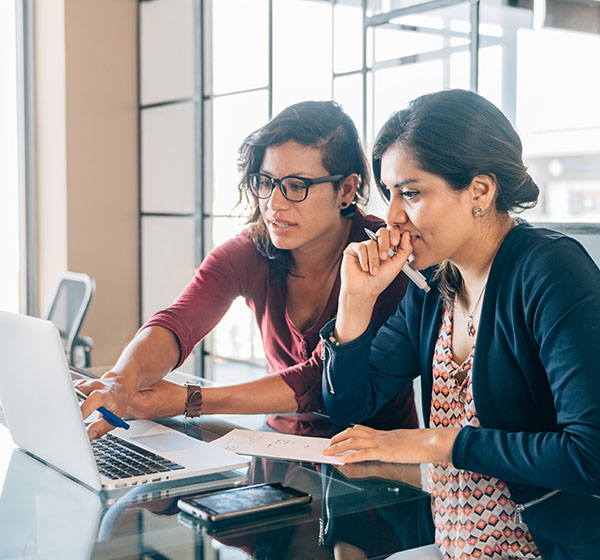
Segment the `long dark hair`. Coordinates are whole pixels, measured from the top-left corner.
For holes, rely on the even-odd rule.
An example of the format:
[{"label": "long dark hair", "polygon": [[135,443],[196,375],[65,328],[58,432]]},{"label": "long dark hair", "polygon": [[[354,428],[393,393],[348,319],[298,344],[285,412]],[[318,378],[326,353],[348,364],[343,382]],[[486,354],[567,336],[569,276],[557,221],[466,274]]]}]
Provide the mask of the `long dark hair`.
[{"label": "long dark hair", "polygon": [[[509,121],[500,110],[484,98],[473,92],[455,89],[424,95],[410,102],[407,108],[393,114],[379,131],[373,147],[373,172],[378,189],[384,198],[389,200],[389,194],[381,183],[381,160],[386,150],[393,145],[402,145],[416,165],[425,171],[440,176],[456,191],[466,189],[476,175],[488,175],[496,180],[495,208],[500,213],[517,213],[536,205],[539,194],[539,189],[527,172],[522,160],[522,146],[520,138]],[[457,268],[446,260],[440,264],[436,275],[445,307],[451,308],[456,294],[460,294],[462,287],[462,278]]]},{"label": "long dark hair", "polygon": [[[341,213],[349,218],[358,204],[365,204],[368,200],[370,175],[367,161],[354,123],[338,104],[332,101],[305,101],[286,108],[264,126],[251,134],[245,139],[239,150],[238,168],[241,176],[238,186],[240,193],[240,202],[246,200],[251,212],[248,222],[251,226],[252,237],[258,251],[269,261],[271,272],[284,277],[289,273],[292,263],[289,251],[276,248],[272,243],[266,227],[262,219],[257,199],[252,196],[247,188],[249,175],[260,171],[265,152],[268,147],[282,144],[291,141],[320,151],[324,168],[331,174],[341,174],[345,177],[355,172],[360,179],[352,204]],[[340,188],[341,180],[333,184],[336,191]]]}]

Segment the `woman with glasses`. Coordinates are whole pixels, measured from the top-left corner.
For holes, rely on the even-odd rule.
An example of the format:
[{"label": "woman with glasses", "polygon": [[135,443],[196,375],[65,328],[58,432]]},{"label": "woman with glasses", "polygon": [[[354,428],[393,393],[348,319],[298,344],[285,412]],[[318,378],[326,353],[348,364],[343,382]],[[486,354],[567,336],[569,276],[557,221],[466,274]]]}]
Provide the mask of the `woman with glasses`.
[{"label": "woman with glasses", "polygon": [[[523,164],[521,141],[508,120],[495,106],[473,92],[450,90],[419,97],[384,123],[373,148],[373,169],[378,186],[389,204],[386,228],[378,231],[377,240],[352,244],[346,249],[342,269],[342,284],[337,318],[322,329],[325,358],[324,403],[333,420],[339,423],[361,422],[420,374],[426,429],[383,431],[357,425],[334,437],[326,454],[352,451],[341,459],[346,463],[369,460],[408,463],[428,463],[437,544],[447,558],[540,558],[598,558],[599,530],[583,536],[583,542],[594,543],[595,554],[578,555],[554,545],[547,527],[576,510],[598,519],[600,480],[600,401],[598,397],[598,348],[600,344],[600,271],[581,245],[567,236],[514,219],[514,213],[536,205],[539,191]],[[376,335],[369,325],[377,297],[397,275],[411,253],[413,266],[425,271],[432,289],[427,293],[409,286],[400,306]]]},{"label": "woman with glasses", "polygon": [[[357,205],[367,201],[369,182],[368,166],[353,122],[335,102],[303,102],[287,108],[259,130],[247,137],[240,149],[240,197],[250,202],[249,228],[212,251],[197,270],[193,279],[173,304],[150,318],[125,350],[115,366],[98,381],[83,381],[77,386],[90,395],[81,408],[87,415],[102,405],[118,414],[132,413],[140,417],[163,417],[184,414],[309,412],[322,410],[320,391],[322,363],[319,346],[318,330],[336,313],[343,249],[351,242],[366,239],[364,228],[377,229],[384,224],[380,219],[364,215]],[[242,295],[255,315],[262,338],[270,375],[246,384],[204,389],[196,385],[181,386],[161,379],[166,373],[180,366],[200,340],[214,328],[237,297]],[[415,427],[417,423],[411,387],[400,392],[385,410],[372,419],[373,425],[384,427]],[[407,279],[401,275],[383,292],[376,305],[375,325],[380,326],[402,297]],[[102,419],[89,426],[90,437],[99,437],[112,428]],[[281,429],[285,418],[271,418],[270,424]]]}]

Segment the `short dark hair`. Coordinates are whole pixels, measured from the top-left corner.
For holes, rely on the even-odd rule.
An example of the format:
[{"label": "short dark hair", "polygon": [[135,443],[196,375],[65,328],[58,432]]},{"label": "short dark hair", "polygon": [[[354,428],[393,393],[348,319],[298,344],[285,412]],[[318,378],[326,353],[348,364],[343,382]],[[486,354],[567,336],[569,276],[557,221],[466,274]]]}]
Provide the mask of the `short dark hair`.
[{"label": "short dark hair", "polygon": [[[272,272],[285,276],[289,273],[291,262],[289,251],[281,250],[274,247],[260,213],[258,202],[249,192],[247,188],[250,174],[259,172],[267,148],[291,141],[320,151],[324,168],[331,174],[340,174],[346,176],[355,173],[359,175],[359,184],[350,209],[355,208],[357,204],[363,205],[368,201],[370,176],[368,162],[361,145],[360,139],[354,123],[338,104],[332,101],[306,101],[289,106],[283,110],[263,127],[250,134],[244,141],[239,150],[238,168],[241,176],[238,186],[240,193],[240,202],[246,200],[250,208],[250,216],[248,222],[251,226],[252,236],[257,249],[270,263]],[[333,184],[336,190],[340,189],[341,180]]]},{"label": "short dark hair", "polygon": [[[393,145],[401,145],[415,164],[423,170],[441,177],[456,191],[466,189],[476,175],[488,175],[496,180],[495,209],[501,213],[516,213],[535,206],[539,195],[539,189],[530,176],[522,160],[522,144],[520,138],[507,118],[497,107],[481,96],[471,91],[453,89],[424,95],[410,102],[407,108],[393,114],[381,128],[374,143],[372,160],[374,177],[378,188],[384,198],[388,198],[389,194],[381,183],[381,160],[386,150]],[[462,287],[462,279],[458,270],[449,263],[442,263],[438,272],[444,304],[448,307]]]}]

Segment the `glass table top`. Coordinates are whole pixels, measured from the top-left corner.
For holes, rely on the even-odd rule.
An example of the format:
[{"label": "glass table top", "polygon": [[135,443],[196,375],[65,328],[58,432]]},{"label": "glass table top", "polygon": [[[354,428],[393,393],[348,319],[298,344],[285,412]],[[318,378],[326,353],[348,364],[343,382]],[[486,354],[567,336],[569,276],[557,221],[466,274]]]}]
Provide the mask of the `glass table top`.
[{"label": "glass table top", "polygon": [[[430,496],[425,490],[427,466],[377,463],[338,466],[254,457],[248,469],[200,477],[184,483],[173,482],[141,486],[109,495],[95,493],[17,448],[12,441],[0,410],[0,559],[43,558],[53,559],[132,558],[233,560],[246,558],[269,559],[306,558],[311,560],[328,559],[388,558],[393,555],[393,559],[437,557],[436,551],[426,547],[435,541]],[[525,519],[544,558],[600,558],[600,499],[590,496],[576,496],[561,492],[542,507],[532,508]],[[311,494],[312,503],[284,512],[214,525],[207,525],[179,512],[176,501],[182,497],[232,486],[256,484],[263,482],[280,482]],[[318,415],[237,416],[217,415],[188,420],[178,416],[161,422],[190,436],[210,442],[236,427],[273,431],[273,425],[288,433],[304,433],[311,427],[324,432],[323,418]]]},{"label": "glass table top", "polygon": [[[419,516],[430,522],[429,495],[409,482],[420,484],[421,474],[418,466],[399,465],[393,473],[389,468],[346,467],[259,458],[253,458],[249,469],[196,478],[186,485],[171,483],[136,487],[115,496],[104,496],[93,492],[13,446],[6,426],[0,426],[0,525],[3,535],[0,541],[0,558],[229,558],[333,558],[333,549],[343,543],[364,552],[364,557],[384,557],[398,550],[419,545],[418,539],[398,537],[395,525],[416,522]],[[178,511],[178,498],[225,486],[256,484],[262,482],[280,482],[312,494],[311,504],[291,509],[284,513],[215,525],[206,525]],[[223,419],[208,418],[204,421],[169,420],[169,425],[175,425],[192,436],[211,441],[234,426]],[[410,536],[419,532],[403,531]]]}]

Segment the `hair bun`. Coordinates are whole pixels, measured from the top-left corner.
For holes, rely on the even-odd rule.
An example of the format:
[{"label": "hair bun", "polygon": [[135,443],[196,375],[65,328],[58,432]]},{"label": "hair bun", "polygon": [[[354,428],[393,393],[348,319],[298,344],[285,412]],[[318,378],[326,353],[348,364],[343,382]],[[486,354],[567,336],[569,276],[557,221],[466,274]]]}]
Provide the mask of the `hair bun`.
[{"label": "hair bun", "polygon": [[537,185],[529,174],[530,173],[525,172],[524,177],[520,184],[515,189],[513,195],[513,201],[511,210],[518,213],[519,212],[528,209],[533,208],[537,203],[540,191]]}]

